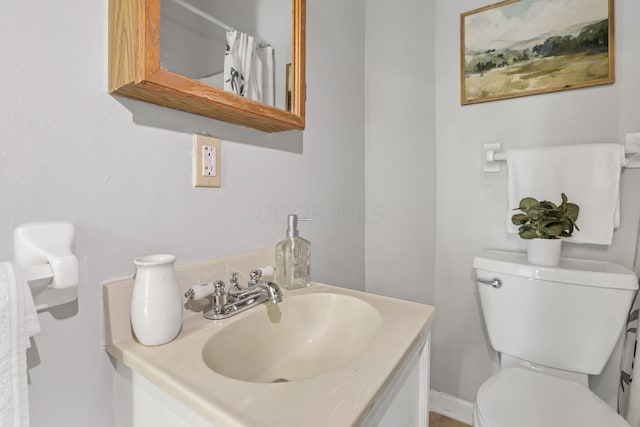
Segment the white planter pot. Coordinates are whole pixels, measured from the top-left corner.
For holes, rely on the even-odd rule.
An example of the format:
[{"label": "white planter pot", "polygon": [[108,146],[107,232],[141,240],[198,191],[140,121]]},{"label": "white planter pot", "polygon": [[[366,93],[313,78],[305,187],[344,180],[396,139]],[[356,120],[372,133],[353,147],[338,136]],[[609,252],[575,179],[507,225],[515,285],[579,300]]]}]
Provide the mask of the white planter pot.
[{"label": "white planter pot", "polygon": [[533,264],[548,266],[554,266],[559,264],[560,259],[562,239],[530,239],[528,243],[527,257],[529,262]]},{"label": "white planter pot", "polygon": [[136,271],[133,289],[131,307],[131,322],[134,333],[140,343],[147,346],[154,346],[168,343],[176,337],[181,329],[183,316],[182,297],[174,268],[175,255],[151,255],[135,259]]}]

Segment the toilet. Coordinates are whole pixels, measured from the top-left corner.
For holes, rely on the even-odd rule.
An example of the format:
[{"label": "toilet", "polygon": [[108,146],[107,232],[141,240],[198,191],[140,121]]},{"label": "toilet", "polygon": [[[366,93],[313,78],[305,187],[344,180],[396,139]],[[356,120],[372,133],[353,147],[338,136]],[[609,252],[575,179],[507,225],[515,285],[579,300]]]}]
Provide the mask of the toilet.
[{"label": "toilet", "polygon": [[588,388],[588,375],[600,374],[622,331],[633,296],[638,287],[636,276],[631,270],[609,262],[569,259],[562,259],[557,267],[540,266],[529,263],[525,253],[485,250],[473,262],[484,320],[491,345],[500,355],[500,371],[482,384],[477,393],[473,416],[473,426],[479,427],[629,427],[629,424]]}]

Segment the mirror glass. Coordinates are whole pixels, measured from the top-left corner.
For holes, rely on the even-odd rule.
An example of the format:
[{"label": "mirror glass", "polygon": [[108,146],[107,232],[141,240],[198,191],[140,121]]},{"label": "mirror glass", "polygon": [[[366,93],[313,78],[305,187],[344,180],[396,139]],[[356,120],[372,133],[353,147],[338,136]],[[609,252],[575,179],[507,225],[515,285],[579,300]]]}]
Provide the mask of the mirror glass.
[{"label": "mirror glass", "polygon": [[290,95],[289,70],[292,56],[292,0],[161,0],[160,58],[161,68],[236,94],[290,112]]}]

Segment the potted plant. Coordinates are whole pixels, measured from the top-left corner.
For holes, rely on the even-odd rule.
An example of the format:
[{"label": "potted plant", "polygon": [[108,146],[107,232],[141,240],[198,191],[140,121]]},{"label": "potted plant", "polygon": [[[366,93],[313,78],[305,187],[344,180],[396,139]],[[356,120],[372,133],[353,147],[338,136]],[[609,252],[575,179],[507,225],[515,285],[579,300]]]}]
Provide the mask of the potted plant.
[{"label": "potted plant", "polygon": [[559,263],[562,238],[572,236],[574,230],[580,230],[576,223],[579,215],[579,205],[569,202],[567,197],[563,192],[561,196],[562,200],[560,206],[548,201],[539,201],[531,197],[522,198],[517,209],[523,212],[512,216],[512,224],[519,226],[518,231],[521,238],[529,240],[527,256],[530,262],[542,265],[555,265]]}]

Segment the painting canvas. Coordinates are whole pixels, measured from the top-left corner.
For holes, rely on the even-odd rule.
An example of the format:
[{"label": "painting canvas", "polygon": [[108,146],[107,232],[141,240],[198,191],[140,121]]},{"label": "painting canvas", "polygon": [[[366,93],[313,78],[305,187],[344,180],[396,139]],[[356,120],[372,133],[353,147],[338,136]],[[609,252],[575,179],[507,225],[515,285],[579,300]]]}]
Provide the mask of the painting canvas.
[{"label": "painting canvas", "polygon": [[515,97],[610,83],[614,81],[613,0],[509,0],[461,14],[461,100],[463,105]]}]

